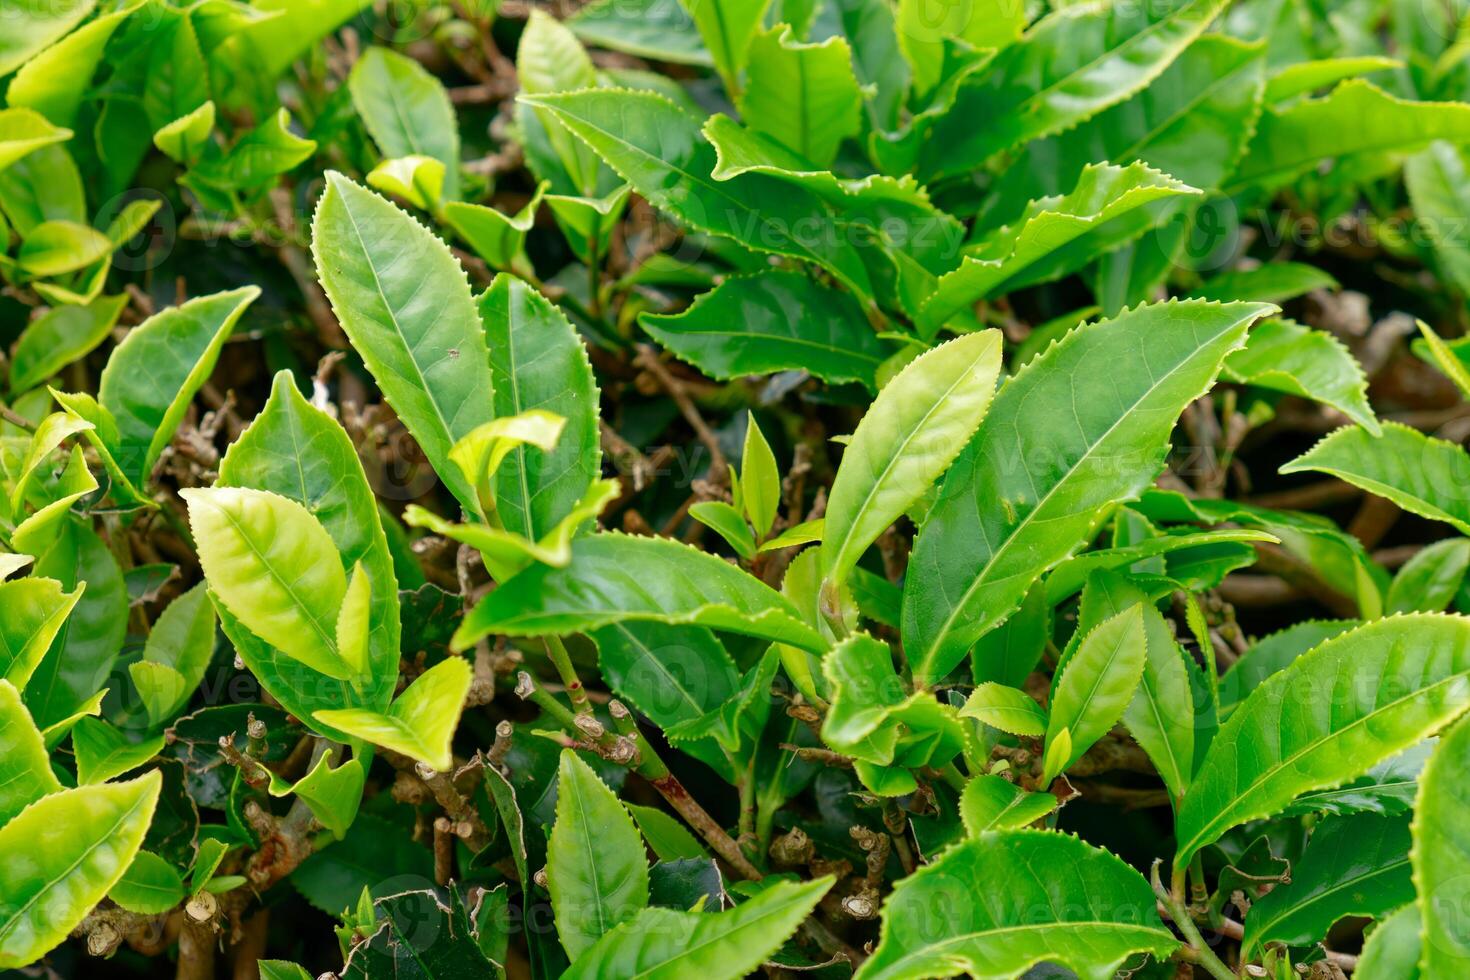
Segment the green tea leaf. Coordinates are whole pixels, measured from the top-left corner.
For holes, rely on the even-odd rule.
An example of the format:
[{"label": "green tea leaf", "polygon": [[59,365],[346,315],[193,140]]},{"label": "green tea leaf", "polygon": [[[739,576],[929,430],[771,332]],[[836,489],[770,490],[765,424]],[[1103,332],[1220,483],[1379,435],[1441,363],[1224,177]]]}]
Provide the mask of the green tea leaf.
[{"label": "green tea leaf", "polygon": [[157,771],[126,783],[88,786],[47,795],[0,828],[0,848],[7,871],[0,883],[0,967],[13,968],[29,964],[54,948],[121,879],[140,847],[153,815],[163,779]]},{"label": "green tea leaf", "polygon": [[1314,831],[1302,857],[1293,864],[1290,882],[1279,885],[1252,903],[1246,922],[1243,949],[1247,956],[1271,941],[1301,947],[1323,939],[1335,921],[1347,915],[1377,917],[1414,899],[1409,860],[1410,836],[1408,816],[1382,816],[1372,813],[1327,820]]},{"label": "green tea leaf", "polygon": [[442,84],[416,61],[387,48],[374,46],[367,49],[353,67],[348,83],[354,105],[383,156],[389,158],[424,156],[439,160],[445,167],[444,194],[450,200],[459,198],[459,131],[453,107]]},{"label": "green tea leaf", "polygon": [[1470,705],[1470,622],[1443,615],[1417,614],[1373,622],[1326,641],[1256,687],[1216,735],[1177,813],[1176,869],[1187,865],[1192,856],[1233,826],[1277,811],[1303,792],[1340,785],[1438,730]]},{"label": "green tea leaf", "polygon": [[1195,0],[1183,6],[1074,6],[1056,11],[1035,24],[1019,42],[1005,49],[959,88],[953,107],[937,122],[920,158],[920,171],[929,178],[964,173],[977,167],[996,154],[1036,138],[1048,136],[1074,126],[1148,85],[1204,30],[1226,5],[1220,0]]},{"label": "green tea leaf", "polygon": [[1047,735],[1048,742],[1063,730],[1068,731],[1070,751],[1066,757],[1053,762],[1051,752],[1042,781],[1049,782],[1079,758],[1119,720],[1134,697],[1147,660],[1144,619],[1141,605],[1136,605],[1102,622],[1083,637],[1075,652],[1059,669],[1054,681],[1048,716]]},{"label": "green tea leaf", "polygon": [[178,872],[167,860],[155,853],[145,850],[138,852],[122,877],[107,894],[111,900],[128,911],[142,915],[154,915],[169,911],[185,897],[182,879]]},{"label": "green tea leaf", "polygon": [[1334,408],[1375,435],[1382,430],[1367,400],[1367,380],[1357,362],[1340,341],[1327,332],[1304,327],[1288,320],[1273,318],[1253,326],[1245,348],[1230,355],[1225,362],[1223,378],[1317,401]]},{"label": "green tea leaf", "polygon": [[1170,431],[1183,408],[1209,386],[1225,357],[1244,341],[1247,324],[1272,310],[1262,305],[1179,302],[1141,307],[1102,323],[1077,328],[1002,386],[984,423],[950,470],[916,544],[905,586],[903,627],[906,653],[919,683],[933,683],[949,672],[975,640],[1008,617],[1035,578],[1076,551],[1111,506],[1141,494],[1162,464]]},{"label": "green tea leaf", "polygon": [[1049,793],[1036,793],[1026,792],[1000,776],[981,774],[966,783],[960,799],[960,812],[968,837],[978,837],[986,832],[1020,829],[1036,822],[1054,811],[1058,805],[1057,797]]},{"label": "green tea leaf", "polygon": [[356,708],[318,710],[315,717],[333,728],[417,760],[441,773],[454,769],[451,743],[472,679],[471,667],[461,658],[452,656],[424,672],[382,713]]},{"label": "green tea leaf", "polygon": [[47,795],[60,791],[62,787],[51,768],[42,736],[22,702],[19,691],[8,681],[0,679],[0,828],[6,824],[29,805]]},{"label": "green tea leaf", "polygon": [[226,340],[248,307],[261,293],[252,286],[197,299],[160,312],[129,332],[111,355],[99,381],[97,401],[110,412],[118,427],[117,460],[133,483],[143,486],[163,450],[172,439],[192,399],[209,378]]},{"label": "green tea leaf", "polygon": [[1462,293],[1470,291],[1470,250],[1462,237],[1449,231],[1470,213],[1470,197],[1465,189],[1470,182],[1465,160],[1455,143],[1440,140],[1430,144],[1427,148],[1409,158],[1404,164],[1404,179],[1419,225],[1429,237],[1445,278]]},{"label": "green tea leaf", "polygon": [[556,819],[550,833],[547,854],[547,878],[560,941],[573,961],[620,923],[628,922],[648,905],[648,869],[640,834],[619,800],[576,753],[568,749],[561,753],[557,790]]},{"label": "green tea leaf", "polygon": [[68,595],[59,581],[46,578],[29,577],[0,583],[0,604],[6,615],[0,618],[0,677],[24,692],[29,680],[82,595],[83,588],[79,587]]},{"label": "green tea leaf", "polygon": [[692,19],[713,61],[714,66],[724,81],[727,93],[733,98],[741,91],[739,79],[746,66],[751,45],[771,0],[679,0]]},{"label": "green tea leaf", "polygon": [[133,742],[125,732],[101,720],[93,718],[81,718],[72,730],[72,745],[76,755],[78,783],[83,785],[104,782],[138,767],[153,759],[163,747],[165,741],[163,734]]},{"label": "green tea leaf", "polygon": [[[299,718],[310,718],[316,709],[348,705],[385,706],[392,696],[398,673],[401,625],[395,569],[374,495],[351,439],[338,422],[305,401],[288,371],[276,374],[267,404],[221,460],[218,486],[253,488],[278,494],[306,507],[331,538],[345,569],[361,562],[372,583],[368,674],[354,678],[355,686],[320,673],[259,638],[237,622],[222,616],[222,626],[243,660],[271,694]],[[336,609],[327,609],[321,615],[330,616],[335,638]]]},{"label": "green tea leaf", "polygon": [[29,325],[17,343],[10,365],[10,387],[12,394],[19,394],[44,382],[67,365],[83,357],[107,339],[128,299],[125,295],[103,297],[86,306],[65,306],[52,309]]},{"label": "green tea leaf", "polygon": [[855,380],[875,389],[877,368],[888,355],[857,302],[848,294],[826,287],[799,273],[770,269],[751,276],[732,276],[701,296],[684,312],[672,315],[641,314],[638,323],[666,349],[712,378],[723,379],[788,370],[805,370],[831,384]]},{"label": "green tea leaf", "polygon": [[856,974],[859,980],[917,979],[962,972],[985,977],[1014,976],[1043,961],[1059,964],[1088,977],[1110,976],[1127,956],[1144,951],[1162,958],[1178,945],[1155,911],[1155,898],[1146,880],[1119,859],[1072,836],[1051,832],[1012,830],[989,833],[957,845],[897,885],[884,906],[879,947]]},{"label": "green tea leaf", "polygon": [[329,676],[344,680],[353,676],[352,667],[343,659],[336,645],[336,616],[347,590],[347,580],[335,544],[320,522],[302,504],[277,494],[253,489],[215,487],[181,492],[189,507],[190,522],[210,590],[236,620],[269,645]]},{"label": "green tea leaf", "polygon": [[1231,193],[1253,185],[1272,190],[1325,159],[1388,152],[1412,152],[1438,140],[1464,141],[1470,134],[1470,104],[1418,102],[1397,98],[1366,81],[1356,79],[1343,82],[1324,98],[1305,99],[1282,108],[1267,108],[1236,174],[1226,183],[1225,190]]},{"label": "green tea leaf", "polygon": [[535,565],[492,591],[467,615],[453,637],[456,649],[464,649],[491,632],[511,636],[561,635],[587,631],[621,621],[644,621],[701,625],[790,644],[818,653],[826,648],[818,633],[803,623],[789,601],[753,577],[713,556],[668,540],[604,533],[581,538],[572,545],[572,562],[563,569]]},{"label": "green tea leaf", "polygon": [[879,394],[850,439],[832,486],[825,518],[821,562],[824,590],[839,590],[853,567],[879,535],[918,500],[951,464],[989,409],[1000,368],[1001,342],[999,332],[987,331],[959,338],[927,352],[904,368]]},{"label": "green tea leaf", "polygon": [[[653,93],[600,89],[568,94],[520,97],[523,103],[548,110],[595,151],[645,199],[696,230],[727,237],[757,251],[803,259],[826,269],[861,296],[871,296],[872,285],[860,255],[847,238],[830,230],[838,215],[812,191],[764,173],[746,173],[723,180],[711,176],[716,166],[715,151],[701,131],[700,121],[666,98]],[[702,0],[711,4],[728,0]]]},{"label": "green tea leaf", "polygon": [[1418,980],[1423,928],[1420,907],[1415,903],[1404,906],[1386,918],[1370,933],[1359,957],[1355,974],[1361,980]]},{"label": "green tea leaf", "polygon": [[1407,612],[1443,612],[1453,601],[1470,566],[1470,540],[1460,538],[1436,542],[1418,551],[1401,568],[1391,584],[1385,603],[1385,612],[1389,614]]},{"label": "green tea leaf", "polygon": [[[833,36],[819,43],[802,43],[788,25],[778,25],[753,37],[748,48],[749,77],[737,103],[742,117],[752,129],[767,134],[818,167],[830,166],[842,141],[857,134],[860,125],[862,97],[852,64],[852,54],[845,39]],[[734,0],[708,0],[729,5]]]},{"label": "green tea leaf", "polygon": [[615,976],[639,976],[665,978],[696,976],[709,980],[737,980],[760,966],[793,934],[834,882],[830,876],[807,882],[778,881],[733,909],[712,914],[651,907],[614,929],[576,958],[562,980],[587,980]]},{"label": "green tea leaf", "polygon": [[548,411],[566,420],[557,447],[547,452],[513,448],[495,477],[497,513],[504,528],[538,541],[570,514],[600,472],[599,394],[582,340],[566,317],[541,294],[521,280],[502,273],[478,303],[489,347],[496,417],[510,417],[533,409]]},{"label": "green tea leaf", "polygon": [[96,5],[96,0],[18,0],[7,11],[8,22],[4,36],[0,41],[0,77],[8,76],[33,56],[64,36],[91,13]]},{"label": "green tea leaf", "polygon": [[464,271],[443,243],[402,211],[333,171],[313,221],[313,251],[321,281],[343,328],[440,477],[470,514],[478,512],[478,503],[461,473],[447,461],[449,449],[463,436],[494,417],[489,357]]},{"label": "green tea leaf", "polygon": [[1423,925],[1419,972],[1425,977],[1454,976],[1470,964],[1470,919],[1463,904],[1466,891],[1466,827],[1455,815],[1463,811],[1466,799],[1462,771],[1470,752],[1470,727],[1460,721],[1441,738],[1422,775],[1413,817],[1412,875]]},{"label": "green tea leaf", "polygon": [[1013,225],[1000,228],[968,248],[959,268],[941,277],[935,292],[920,309],[915,322],[923,334],[933,336],[953,315],[983,298],[1060,277],[1079,268],[1098,255],[1143,232],[1155,222],[1147,206],[1166,199],[1200,195],[1200,191],[1138,162],[1125,167],[1099,163],[1083,170],[1076,185],[1063,196],[1042,198],[1031,202]]},{"label": "green tea leaf", "polygon": [[[159,616],[146,639],[142,660],[130,665],[129,671],[144,698],[149,724],[156,726],[173,718],[199,684],[213,656],[215,645],[215,611],[206,585],[201,583],[179,596]],[[166,689],[154,687],[145,690],[146,681],[139,683],[140,674],[146,675],[150,667],[163,668],[178,680]]]},{"label": "green tea leaf", "polygon": [[1362,427],[1343,427],[1325,437],[1305,453],[1281,467],[1280,473],[1324,472],[1390,500],[1411,513],[1452,524],[1463,533],[1470,534],[1470,504],[1452,488],[1470,485],[1470,456],[1457,444],[1427,436],[1398,423],[1383,423],[1381,435],[1376,437]]},{"label": "green tea leaf", "polygon": [[1022,690],[993,682],[983,682],[974,689],[959,712],[960,717],[974,718],[989,726],[1014,735],[1042,736],[1047,726],[1047,713],[1038,703]]}]

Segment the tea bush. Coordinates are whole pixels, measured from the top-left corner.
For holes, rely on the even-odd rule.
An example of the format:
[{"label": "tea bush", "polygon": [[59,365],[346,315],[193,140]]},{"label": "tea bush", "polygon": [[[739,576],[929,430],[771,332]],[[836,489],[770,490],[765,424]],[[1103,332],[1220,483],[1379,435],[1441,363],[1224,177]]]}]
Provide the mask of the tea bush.
[{"label": "tea bush", "polygon": [[603,0],[538,7],[523,0],[0,0],[0,882],[0,965],[26,977],[353,978],[858,976],[1447,978],[1470,976],[1470,720],[1470,407],[1470,4],[1463,0]]}]

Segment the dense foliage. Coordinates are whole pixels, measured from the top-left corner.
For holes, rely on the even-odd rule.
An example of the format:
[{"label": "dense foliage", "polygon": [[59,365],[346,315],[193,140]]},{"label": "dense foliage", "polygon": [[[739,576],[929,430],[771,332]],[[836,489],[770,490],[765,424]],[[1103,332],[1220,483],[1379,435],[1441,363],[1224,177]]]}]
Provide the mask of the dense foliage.
[{"label": "dense foliage", "polygon": [[1470,3],[1465,0],[605,0],[542,9],[520,0],[0,0],[0,967],[34,977],[415,977],[1043,976],[1470,977],[1470,618],[1470,315]]}]

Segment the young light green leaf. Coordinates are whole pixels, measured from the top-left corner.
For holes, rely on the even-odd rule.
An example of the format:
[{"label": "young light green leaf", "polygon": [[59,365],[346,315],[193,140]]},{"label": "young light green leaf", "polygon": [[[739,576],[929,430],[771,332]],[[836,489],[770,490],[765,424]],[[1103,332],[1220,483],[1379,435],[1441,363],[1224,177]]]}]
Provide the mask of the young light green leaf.
[{"label": "young light green leaf", "polygon": [[448,461],[449,450],[460,438],[494,417],[489,357],[465,273],[445,244],[398,208],[333,171],[313,221],[313,251],[319,276],[343,328],[435,469],[467,511],[477,514],[478,504],[467,481]]},{"label": "young light green leaf", "polygon": [[997,331],[982,331],[940,345],[907,365],[878,395],[849,441],[832,487],[825,517],[821,562],[824,590],[837,590],[868,547],[947,470],[982,420],[991,402],[1000,368],[1001,342]]},{"label": "young light green leaf", "polygon": [[[416,208],[434,213],[442,212],[444,220],[449,222],[455,208],[479,207],[456,202],[443,202],[445,168],[442,162],[432,157],[415,155],[384,160],[366,175],[365,181],[369,187],[400,199]],[[457,228],[462,237],[467,237],[464,232]]]},{"label": "young light green leaf", "polygon": [[115,249],[112,241],[104,234],[86,225],[69,221],[45,221],[26,234],[16,254],[16,262],[20,269],[36,278],[53,278],[87,268],[107,257]]},{"label": "young light green leaf", "polygon": [[1059,669],[1054,681],[1048,714],[1047,741],[1065,729],[1069,734],[1070,748],[1065,757],[1055,758],[1048,752],[1043,782],[1048,783],[1079,758],[1117,723],[1134,697],[1147,660],[1145,629],[1142,605],[1135,605],[1099,623],[1083,638],[1076,650]]},{"label": "young light green leaf", "polygon": [[453,107],[442,84],[416,61],[388,48],[374,46],[367,49],[353,67],[348,83],[354,105],[382,154],[388,158],[427,156],[438,160],[445,166],[444,195],[451,200],[459,197],[459,130]]},{"label": "young light green leaf", "polygon": [[[857,134],[861,119],[862,96],[853,69],[851,52],[845,39],[834,36],[818,43],[802,43],[788,24],[780,24],[754,36],[748,48],[749,77],[737,103],[742,117],[752,129],[767,134],[818,167],[830,166],[842,141]],[[734,0],[708,0],[728,4]]]},{"label": "young light green leaf", "polygon": [[[370,653],[371,671],[348,684],[318,672],[261,639],[230,616],[221,615],[222,626],[250,670],[260,679],[264,687],[296,716],[308,720],[316,709],[358,704],[381,708],[391,700],[398,674],[400,651],[400,611],[394,566],[374,495],[351,439],[338,422],[306,402],[288,371],[277,373],[266,406],[221,460],[219,486],[252,488],[277,493],[306,507],[329,535],[345,568],[363,564],[372,584]],[[335,633],[337,608],[320,611]]]},{"label": "young light green leaf", "polygon": [[363,565],[360,561],[354,566],[337,616],[334,636],[339,654],[356,676],[366,674],[370,668],[369,646],[371,627],[372,582]]},{"label": "young light green leaf", "polygon": [[1280,473],[1323,472],[1390,500],[1411,513],[1451,524],[1463,533],[1470,534],[1470,503],[1453,488],[1470,486],[1470,456],[1457,444],[1428,436],[1398,423],[1383,423],[1381,435],[1376,437],[1362,427],[1343,427],[1326,436],[1308,451],[1280,468]]},{"label": "young light green leaf", "polygon": [[965,731],[957,712],[947,704],[941,704],[930,691],[909,692],[893,665],[893,652],[887,644],[865,633],[854,633],[834,647],[823,661],[823,670],[832,692],[831,704],[821,728],[825,743],[857,760],[859,777],[881,795],[901,795],[912,790],[913,778],[905,773],[902,778],[909,788],[894,784],[881,791],[870,780],[873,768],[911,768],[929,765],[940,767],[950,763],[965,743]]},{"label": "young light green leaf", "polygon": [[0,618],[0,676],[23,692],[35,670],[80,598],[84,588],[80,586],[68,595],[58,581],[46,578],[29,577],[0,583],[0,604],[7,614]]},{"label": "young light green leaf", "polygon": [[331,766],[333,751],[328,749],[308,773],[294,784],[281,779],[272,772],[268,789],[271,796],[280,797],[295,795],[306,803],[317,820],[339,840],[343,839],[357,814],[367,774],[359,758],[350,759],[335,767]]},{"label": "young light green leaf", "polygon": [[247,36],[261,60],[266,77],[274,78],[326,36],[367,6],[371,0],[254,0],[253,9],[272,15],[249,22]]},{"label": "young light green leaf", "polygon": [[591,768],[570,749],[562,750],[557,783],[556,819],[551,829],[547,850],[547,876],[558,937],[573,961],[619,924],[629,921],[648,905],[648,869],[641,837],[627,811]]},{"label": "young light green leaf", "polygon": [[1329,87],[1337,82],[1371,73],[1402,67],[1402,62],[1395,59],[1374,55],[1362,55],[1319,59],[1304,61],[1274,69],[1265,90],[1265,102],[1273,105]]},{"label": "young light green leaf", "polygon": [[1286,319],[1272,318],[1256,325],[1251,331],[1246,347],[1228,356],[1222,375],[1225,379],[1311,399],[1336,409],[1375,435],[1382,431],[1367,398],[1367,380],[1359,364],[1341,342],[1325,331],[1304,327]]},{"label": "young light green leaf", "polygon": [[1023,736],[1040,736],[1047,730],[1047,712],[1022,690],[992,682],[978,684],[959,711],[960,717],[974,718],[992,727],[1011,734]]},{"label": "young light green leaf", "polygon": [[333,678],[352,678],[353,669],[343,658],[336,645],[336,619],[347,589],[347,578],[334,542],[320,522],[301,503],[274,493],[251,489],[218,487],[181,491],[189,509],[190,523],[210,590],[231,615],[262,640],[291,657]]},{"label": "young light green leaf", "polygon": [[[856,974],[856,980],[913,980],[965,972],[978,977],[1012,977],[1043,961],[1064,965],[1086,977],[1110,977],[1126,957],[1144,951],[1163,959],[1178,943],[1159,919],[1151,887],[1137,872],[1110,853],[1061,833],[1019,830],[988,833],[950,848],[938,859],[899,882],[885,904],[879,946]],[[1038,873],[1039,868],[1068,869],[1065,875]]]},{"label": "young light green leaf", "polygon": [[955,314],[980,299],[1040,282],[1050,281],[1084,266],[1091,259],[1142,233],[1157,221],[1150,204],[1170,198],[1199,195],[1201,191],[1139,162],[1123,167],[1103,163],[1086,167],[1067,194],[1033,200],[1014,224],[997,229],[967,249],[960,267],[939,278],[938,287],[921,308],[915,321],[921,332],[931,337]]},{"label": "young light green leaf", "polygon": [[1430,362],[1455,384],[1463,396],[1470,398],[1470,369],[1456,352],[1463,347],[1463,337],[1457,346],[1448,345],[1425,321],[1420,320],[1416,322],[1422,335],[1423,349],[1428,352],[1428,357],[1424,357],[1424,351],[1418,350],[1418,341],[1415,346],[1420,357]]},{"label": "young light green leaf", "polygon": [[1254,901],[1246,918],[1243,951],[1248,957],[1272,941],[1300,947],[1322,940],[1335,922],[1346,915],[1376,917],[1415,899],[1410,867],[1410,833],[1408,816],[1386,816],[1370,813],[1325,820],[1313,833],[1302,857],[1293,863],[1290,882],[1274,887],[1268,894]]},{"label": "young light green leaf", "polygon": [[[574,33],[553,16],[536,8],[528,19],[517,49],[516,67],[521,90],[533,95],[575,91],[594,87],[597,83],[596,69]],[[600,162],[595,151],[565,129],[549,110],[534,109],[557,156],[576,190],[583,195],[596,194]]]},{"label": "young light green leaf", "polygon": [[1147,86],[1206,28],[1226,5],[1222,0],[1195,0],[1182,6],[1073,6],[1055,11],[1032,27],[1021,41],[1002,50],[988,65],[959,88],[952,108],[939,120],[920,155],[920,173],[929,179],[968,172],[1001,151],[1072,127]]},{"label": "young light green leaf", "polygon": [[200,682],[213,656],[215,645],[215,611],[205,583],[200,583],[178,597],[159,615],[146,640],[142,659],[128,668],[143,697],[150,725],[157,726],[171,719],[179,711]]},{"label": "young light green leaf", "polygon": [[166,912],[186,897],[182,878],[172,864],[156,853],[144,850],[138,852],[122,877],[107,894],[110,899],[125,910],[142,915],[156,915]]},{"label": "young light green leaf", "polygon": [[7,12],[8,21],[6,31],[0,41],[0,77],[8,76],[33,56],[61,38],[85,18],[96,7],[96,0],[63,0],[59,2],[47,2],[43,0],[18,0]]},{"label": "young light green leaf", "polygon": [[702,501],[689,507],[689,517],[714,530],[724,538],[741,558],[748,560],[756,555],[756,543],[743,514],[733,506],[722,501]]},{"label": "young light green leaf", "polygon": [[357,708],[318,710],[315,716],[327,725],[374,744],[417,760],[442,773],[454,769],[451,743],[472,679],[471,667],[462,658],[451,656],[423,673],[383,713]]},{"label": "young light green leaf", "polygon": [[78,783],[84,785],[104,782],[141,766],[156,756],[165,744],[162,734],[134,742],[120,729],[100,719],[84,717],[72,728],[72,743],[76,758]]},{"label": "young light green leaf", "polygon": [[1049,793],[1036,793],[1026,792],[1000,776],[983,774],[974,777],[966,783],[960,798],[960,812],[967,836],[976,837],[988,832],[1020,829],[1032,824],[1054,811],[1058,805],[1057,797]]},{"label": "young light green leaf", "polygon": [[32,434],[23,457],[11,476],[13,483],[9,501],[10,514],[18,523],[23,517],[22,508],[26,501],[28,491],[38,470],[67,439],[91,428],[91,424],[66,413],[52,413],[44,418]]},{"label": "young light green leaf", "polygon": [[528,269],[524,253],[525,237],[533,226],[547,183],[543,181],[527,203],[515,214],[506,214],[487,206],[462,202],[450,202],[444,206],[443,218],[490,268],[501,272]]},{"label": "young light green leaf", "polygon": [[1463,775],[1465,766],[1470,760],[1470,726],[1461,721],[1443,736],[1423,772],[1414,809],[1411,858],[1413,883],[1423,924],[1420,972],[1425,978],[1460,975],[1470,964],[1470,915],[1465,904],[1470,873],[1470,850],[1466,824],[1460,817],[1468,800]]},{"label": "young light green leaf", "polygon": [[0,829],[0,855],[4,856],[6,872],[0,879],[0,968],[16,968],[34,962],[61,942],[121,878],[137,853],[151,821],[162,783],[161,773],[155,771],[127,783],[87,786],[51,794],[34,803]]},{"label": "young light green leaf", "polygon": [[1248,324],[1274,308],[1257,304],[1218,305],[1189,301],[1141,307],[1104,322],[1077,328],[1002,386],[984,423],[949,472],[916,544],[905,585],[903,620],[906,653],[919,683],[935,683],[957,665],[971,644],[1010,615],[1037,576],[1077,551],[1108,507],[1141,494],[1161,465],[1175,420],[1186,405],[1208,388],[1225,357],[1243,342]]},{"label": "young light green leaf", "polygon": [[827,647],[820,634],[803,623],[793,605],[757,579],[714,556],[669,540],[604,533],[585,537],[572,544],[572,561],[564,568],[537,566],[526,570],[490,593],[467,615],[453,637],[454,648],[463,650],[491,632],[512,636],[565,635],[628,620],[702,625],[786,643],[819,653]]},{"label": "young light green leaf", "polygon": [[0,678],[0,828],[33,802],[62,788],[51,768],[44,742],[29,713],[21,701],[20,692],[9,682]]},{"label": "young light green leaf", "polygon": [[778,881],[733,909],[712,913],[650,908],[611,931],[580,955],[561,980],[594,980],[612,976],[662,978],[699,976],[705,980],[738,980],[761,966],[795,931],[834,883],[830,876],[807,882]]},{"label": "young light green leaf", "polygon": [[801,273],[772,269],[749,276],[732,276],[701,296],[684,312],[671,315],[641,314],[638,323],[666,349],[712,378],[722,379],[787,370],[805,370],[831,384],[854,380],[876,389],[876,372],[888,354],[857,302],[846,293],[823,286]]},{"label": "young light green leaf", "polygon": [[541,451],[513,448],[494,480],[497,514],[503,528],[540,541],[572,512],[600,472],[599,392],[581,338],[562,312],[532,287],[518,278],[501,274],[479,301],[479,313],[489,347],[496,417],[506,417],[534,410],[548,411],[566,420],[554,449]]},{"label": "young light green leaf", "polygon": [[0,110],[0,171],[29,154],[45,146],[65,142],[73,135],[71,131],[54,125],[40,114],[28,108],[11,108]]},{"label": "young light green leaf", "polygon": [[1372,622],[1322,643],[1256,687],[1216,734],[1175,817],[1178,846],[1174,867],[1185,868],[1192,856],[1233,826],[1277,812],[1303,792],[1340,785],[1431,734],[1460,714],[1470,703],[1470,620],[1445,615],[1413,614]]},{"label": "young light green leaf", "polygon": [[780,471],[773,453],[753,415],[748,415],[743,447],[740,478],[743,508],[757,536],[764,538],[770,532],[781,502],[781,484]]},{"label": "young light green leaf", "polygon": [[171,441],[193,397],[210,377],[223,345],[249,305],[261,294],[258,288],[251,286],[202,298],[162,311],[132,330],[111,354],[99,380],[97,401],[112,414],[118,428],[117,461],[134,484],[142,487],[166,445]]}]

